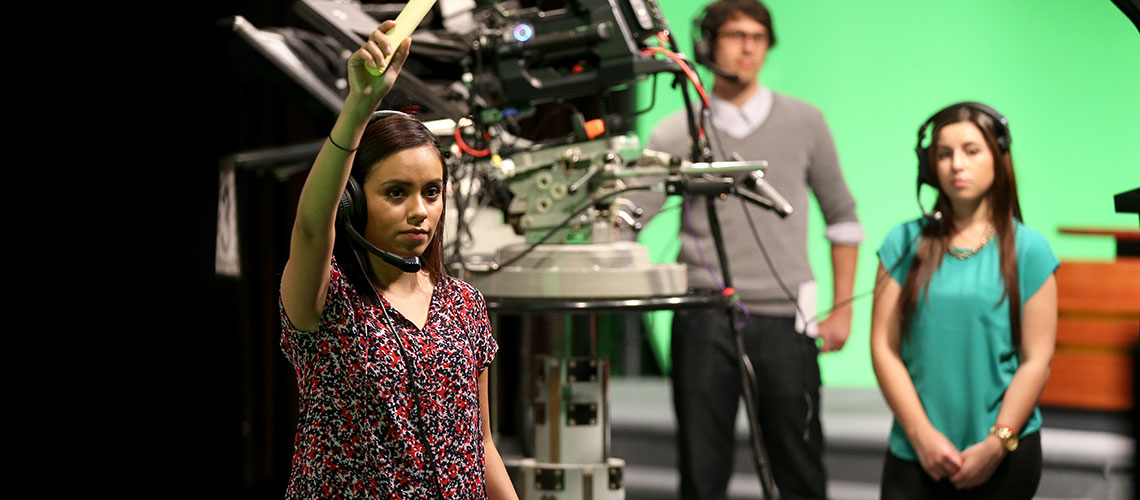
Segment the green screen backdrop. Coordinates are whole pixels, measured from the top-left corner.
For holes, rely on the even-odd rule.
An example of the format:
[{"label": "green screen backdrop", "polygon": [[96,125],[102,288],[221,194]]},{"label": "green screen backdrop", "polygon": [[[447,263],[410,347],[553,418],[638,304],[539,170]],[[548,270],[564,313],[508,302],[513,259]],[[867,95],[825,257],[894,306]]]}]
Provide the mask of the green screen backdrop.
[{"label": "green screen backdrop", "polygon": [[[1009,118],[1021,205],[1026,224],[1044,234],[1061,260],[1111,260],[1116,250],[1111,238],[1060,235],[1059,226],[1137,228],[1137,216],[1114,213],[1113,195],[1140,186],[1140,34],[1110,0],[1068,1],[961,0],[954,2],[899,0],[858,1],[768,0],[778,43],[770,52],[761,75],[762,84],[820,107],[832,129],[845,177],[856,200],[867,238],[860,249],[855,293],[871,290],[877,262],[875,251],[891,226],[920,215],[914,199],[916,129],[930,114],[953,101],[976,100],[990,104]],[[855,301],[852,335],[843,351],[820,355],[824,384],[831,386],[875,386],[869,351],[870,295]],[[819,309],[831,305],[830,249],[823,235],[824,223],[813,199],[809,217],[809,257],[819,285]],[[676,259],[678,210],[671,210],[651,221],[641,237],[657,261]],[[691,52],[691,20],[708,2],[658,0],[683,52]],[[640,118],[637,130],[644,144],[657,121],[683,107],[679,93],[670,88],[672,77],[661,77],[655,109]],[[654,352],[668,371],[668,317],[656,316],[652,324]],[[650,81],[638,86],[639,106],[649,105]],[[702,68],[701,74],[711,93],[712,74]],[[934,193],[926,192],[927,207]]]}]

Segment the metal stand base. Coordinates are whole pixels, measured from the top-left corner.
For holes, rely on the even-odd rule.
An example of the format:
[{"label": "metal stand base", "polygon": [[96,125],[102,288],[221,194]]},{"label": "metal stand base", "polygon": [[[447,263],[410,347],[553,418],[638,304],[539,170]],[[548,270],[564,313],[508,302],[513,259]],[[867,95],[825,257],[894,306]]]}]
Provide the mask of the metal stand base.
[{"label": "metal stand base", "polygon": [[520,479],[516,487],[520,492],[519,499],[550,500],[625,500],[623,477],[625,461],[617,458],[608,458],[605,463],[587,464],[563,464],[541,463],[529,457],[518,460],[510,460],[505,463],[507,467],[519,469]]},{"label": "metal stand base", "polygon": [[[523,334],[520,345],[524,370],[513,380],[520,385],[514,401],[524,401],[527,415],[522,417],[524,459],[504,461],[521,500],[624,500],[624,460],[610,456],[609,389],[609,361],[597,353],[597,315],[603,312],[637,313],[649,310],[723,307],[726,301],[721,295],[695,295],[630,299],[525,299],[488,296],[487,303],[495,331],[499,331],[503,315],[520,314],[535,321],[522,323]],[[526,445],[527,436],[533,437],[533,446]],[[540,341],[543,347],[533,348],[531,343]],[[498,400],[492,399],[492,407],[498,407]],[[497,426],[492,418],[492,431]],[[500,379],[493,373],[492,381]]]},{"label": "metal stand base", "polygon": [[[650,264],[648,250],[638,242],[622,242],[577,245],[569,244],[540,245],[513,265],[492,273],[477,272],[488,265],[475,263],[467,264],[473,272],[462,278],[488,296],[495,297],[539,298],[615,298],[683,295],[687,289],[686,267],[681,264]],[[495,257],[498,262],[507,262],[530,245],[517,243],[500,249]]]}]

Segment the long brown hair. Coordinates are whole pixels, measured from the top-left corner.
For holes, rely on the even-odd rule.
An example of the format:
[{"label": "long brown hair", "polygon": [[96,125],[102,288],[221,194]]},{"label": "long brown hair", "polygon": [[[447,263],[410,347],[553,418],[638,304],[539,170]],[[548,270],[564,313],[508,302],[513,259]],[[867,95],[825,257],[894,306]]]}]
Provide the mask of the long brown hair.
[{"label": "long brown hair", "polygon": [[[448,181],[447,163],[438,141],[422,122],[408,115],[396,114],[378,119],[367,126],[362,136],[359,148],[353,160],[350,175],[362,188],[369,173],[382,161],[399,152],[424,146],[430,146],[436,151],[441,164],[443,185],[445,189]],[[340,267],[344,270],[347,279],[360,291],[371,290],[369,278],[373,273],[367,251],[357,248],[344,231],[337,231],[334,246],[334,254]],[[432,281],[437,283],[446,273],[443,252],[444,227],[446,218],[446,197],[444,197],[438,225],[431,241],[421,257]],[[376,297],[369,293],[360,293],[366,303],[375,304]],[[366,221],[360,221],[361,228]]]},{"label": "long brown hair", "polygon": [[[982,133],[994,161],[994,180],[987,195],[991,211],[991,219],[1000,250],[1000,272],[1005,284],[1003,294],[995,307],[1005,298],[1009,299],[1010,328],[1013,344],[1020,347],[1021,331],[1021,310],[1014,219],[1022,220],[1011,156],[1009,152],[1002,152],[997,142],[998,126],[988,113],[967,104],[956,104],[941,111],[932,118],[932,143],[927,149],[930,169],[935,169],[937,164],[937,144],[942,128],[948,125],[965,122],[974,124]],[[915,256],[904,282],[900,297],[901,313],[900,325],[904,338],[909,334],[909,325],[915,314],[919,294],[927,291],[932,277],[950,247],[950,241],[954,226],[953,207],[944,190],[940,187],[935,209],[943,214],[941,221],[928,223],[922,229],[922,237]],[[939,179],[935,170],[931,178]]]}]

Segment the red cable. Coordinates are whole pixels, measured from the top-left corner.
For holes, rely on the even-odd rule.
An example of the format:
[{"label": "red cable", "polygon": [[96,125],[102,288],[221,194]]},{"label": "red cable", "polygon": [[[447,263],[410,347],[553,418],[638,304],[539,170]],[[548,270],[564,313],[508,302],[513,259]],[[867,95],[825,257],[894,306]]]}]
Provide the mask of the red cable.
[{"label": "red cable", "polygon": [[[651,55],[657,53],[665,55],[674,61],[683,71],[695,87],[701,97],[706,109],[711,107],[711,102],[692,69],[679,57],[674,53],[661,47],[653,47],[642,51],[642,55]],[[701,120],[697,121],[699,137],[705,137],[705,132]]]},{"label": "red cable", "polygon": [[650,55],[657,53],[665,55],[678,64],[697,90],[701,97],[706,107],[711,107],[711,102],[700,83],[695,74],[687,64],[678,56],[674,53],[666,49],[659,47],[654,47],[643,50],[643,55]]},{"label": "red cable", "polygon": [[[480,150],[476,150],[467,145],[464,141],[462,137],[461,127],[456,126],[454,130],[454,134],[457,144],[463,152],[476,157],[484,157],[490,154],[489,144],[487,148]],[[484,132],[485,139],[489,142],[490,140],[490,133]]]}]

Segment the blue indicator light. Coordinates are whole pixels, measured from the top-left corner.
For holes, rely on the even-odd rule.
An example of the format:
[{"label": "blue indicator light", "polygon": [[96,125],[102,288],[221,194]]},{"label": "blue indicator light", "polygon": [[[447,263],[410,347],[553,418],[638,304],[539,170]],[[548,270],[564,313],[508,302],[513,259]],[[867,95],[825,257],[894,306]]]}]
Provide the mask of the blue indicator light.
[{"label": "blue indicator light", "polygon": [[513,33],[515,39],[519,42],[525,42],[532,38],[534,31],[532,26],[524,23],[525,24],[520,24],[514,28]]}]

